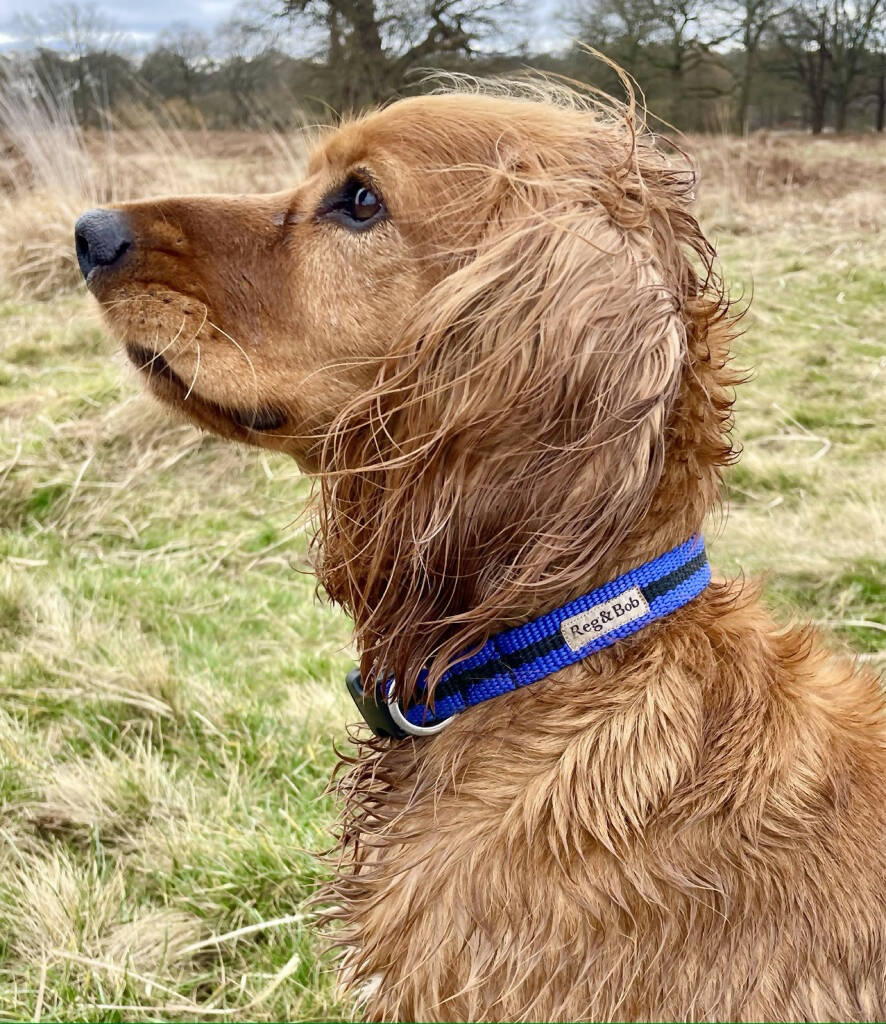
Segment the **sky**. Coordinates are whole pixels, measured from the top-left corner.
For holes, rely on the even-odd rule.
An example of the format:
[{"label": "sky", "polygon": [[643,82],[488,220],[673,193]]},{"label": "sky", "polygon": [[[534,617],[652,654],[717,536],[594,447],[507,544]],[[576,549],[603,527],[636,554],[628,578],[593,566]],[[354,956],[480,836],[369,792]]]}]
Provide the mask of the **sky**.
[{"label": "sky", "polygon": [[[185,23],[210,35],[217,26],[235,13],[247,16],[269,6],[275,6],[275,0],[155,0],[0,0],[0,52],[14,50],[23,44],[20,18],[23,14],[40,19],[40,13],[54,6],[75,3],[79,6],[92,7],[119,31],[126,34],[127,49],[143,53],[150,49],[159,32],[174,22]],[[569,0],[522,0],[520,20],[523,28],[522,36],[542,50],[558,48],[566,43],[557,15]]]},{"label": "sky", "polygon": [[[209,34],[235,12],[247,14],[267,5],[268,1],[252,3],[247,0],[60,0],[65,5],[73,2],[81,6],[92,6],[119,30],[126,33],[133,48],[143,52],[150,48],[157,34],[174,22],[184,22]],[[22,14],[39,18],[41,12],[55,5],[59,0],[0,0],[0,51],[15,49],[21,34],[19,18]],[[556,13],[565,0],[528,0],[524,18],[527,38],[532,38],[541,49],[549,48],[555,42],[559,43],[561,34],[554,26]]]},{"label": "sky", "polygon": [[[186,22],[209,33],[231,14],[235,6],[232,0],[137,0],[101,0],[94,6],[119,28],[130,35],[136,45],[149,44],[157,33],[173,22]],[[52,5],[46,0],[0,0],[0,44],[9,47],[14,41],[16,16],[23,12],[39,17],[40,11]]]}]

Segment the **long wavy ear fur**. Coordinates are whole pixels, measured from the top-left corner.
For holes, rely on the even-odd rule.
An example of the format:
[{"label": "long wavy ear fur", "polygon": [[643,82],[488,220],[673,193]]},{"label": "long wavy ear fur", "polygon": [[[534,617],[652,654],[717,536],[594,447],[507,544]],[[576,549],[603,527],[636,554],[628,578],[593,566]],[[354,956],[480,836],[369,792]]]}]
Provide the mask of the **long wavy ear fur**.
[{"label": "long wavy ear fur", "polygon": [[688,346],[724,309],[718,293],[706,299],[712,253],[687,209],[695,178],[685,167],[675,170],[647,138],[638,138],[630,116],[545,105],[545,143],[536,143],[527,100],[495,101],[512,108],[495,137],[495,111],[488,115],[495,148],[486,167],[457,168],[464,207],[446,210],[476,233],[410,319],[372,390],[344,411],[325,445],[321,483],[319,576],[324,589],[354,615],[365,678],[380,668],[394,672],[401,692],[408,696],[421,669],[430,665],[430,686],[458,654],[482,643],[489,634],[580,594],[607,552],[614,550],[644,515],[661,479],[667,451],[667,426],[679,389]]}]

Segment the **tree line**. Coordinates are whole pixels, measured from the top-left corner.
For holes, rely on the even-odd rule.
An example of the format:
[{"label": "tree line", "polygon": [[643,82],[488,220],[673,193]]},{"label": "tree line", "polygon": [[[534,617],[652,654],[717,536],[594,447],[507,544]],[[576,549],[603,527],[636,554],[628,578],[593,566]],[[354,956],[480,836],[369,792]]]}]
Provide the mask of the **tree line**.
[{"label": "tree line", "polygon": [[252,8],[241,8],[211,34],[184,23],[172,24],[141,52],[94,6],[60,2],[38,16],[20,16],[15,23],[16,47],[0,56],[0,90],[26,89],[63,99],[78,122],[86,127],[125,122],[151,107],[183,126],[237,129],[271,124],[282,129],[304,119],[325,119],[428,88],[427,68],[482,76],[516,74],[528,66],[588,83],[618,95],[623,90],[615,70],[590,51],[599,51],[629,73],[658,117],[682,130],[746,132],[760,128],[794,127],[811,131],[883,130],[886,117],[886,0],[564,0],[566,6],[537,25],[525,0],[275,0],[257,16]]}]

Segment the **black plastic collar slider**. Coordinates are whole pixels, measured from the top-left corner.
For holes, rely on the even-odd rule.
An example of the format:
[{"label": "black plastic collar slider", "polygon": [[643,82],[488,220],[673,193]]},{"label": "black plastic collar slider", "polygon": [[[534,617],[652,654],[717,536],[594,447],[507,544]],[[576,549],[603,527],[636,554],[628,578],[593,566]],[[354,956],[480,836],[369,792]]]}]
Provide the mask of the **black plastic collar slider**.
[{"label": "black plastic collar slider", "polygon": [[377,689],[375,694],[365,694],[359,667],[355,667],[346,674],[346,685],[349,693],[363,718],[375,736],[396,739],[404,739],[408,735],[396,723],[392,717],[387,702],[383,699],[377,699],[378,693]]}]

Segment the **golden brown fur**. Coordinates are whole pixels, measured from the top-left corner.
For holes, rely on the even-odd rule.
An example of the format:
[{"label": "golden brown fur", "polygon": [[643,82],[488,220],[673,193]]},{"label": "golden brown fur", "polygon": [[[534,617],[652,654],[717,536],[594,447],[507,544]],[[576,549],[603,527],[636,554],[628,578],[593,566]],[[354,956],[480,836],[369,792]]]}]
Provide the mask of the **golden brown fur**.
[{"label": "golden brown fur", "polygon": [[[304,184],[274,196],[173,199],[126,205],[138,244],[126,266],[90,282],[115,329],[161,398],[221,435],[287,450],[319,478],[317,569],[324,588],[353,615],[364,674],[386,665],[406,696],[427,664],[432,684],[455,656],[497,631],[555,607],[685,540],[717,505],[721,467],[731,458],[729,341],[735,324],[712,269],[713,253],[690,212],[693,176],[640,130],[632,113],[540,88],[536,96],[448,95],[407,100],[345,125],[317,146]],[[874,1019],[886,1016],[886,733],[882,693],[872,676],[825,652],[810,632],[773,626],[751,587],[720,581],[680,611],[576,666],[462,715],[434,739],[360,743],[340,783],[346,801],[340,861],[331,894],[346,978],[374,1020]],[[361,234],[328,223],[317,211],[322,198],[355,168],[368,175],[387,202],[388,217]]]}]

